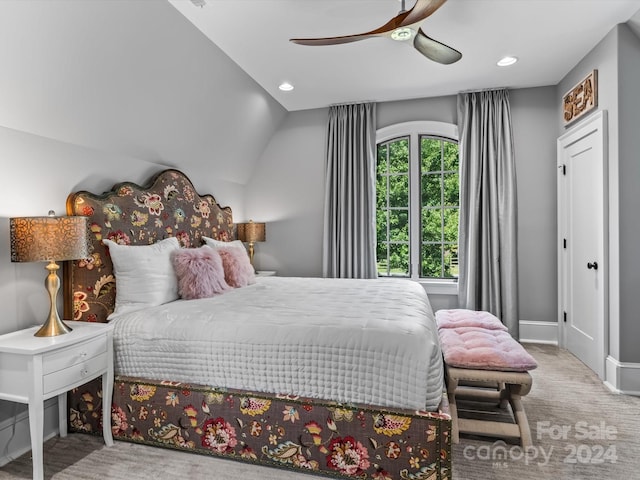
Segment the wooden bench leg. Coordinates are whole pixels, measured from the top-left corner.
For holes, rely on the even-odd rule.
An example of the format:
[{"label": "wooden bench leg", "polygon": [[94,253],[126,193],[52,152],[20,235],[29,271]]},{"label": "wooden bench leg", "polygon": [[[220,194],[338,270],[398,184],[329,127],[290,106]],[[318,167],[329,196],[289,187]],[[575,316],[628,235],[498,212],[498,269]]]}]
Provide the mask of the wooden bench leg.
[{"label": "wooden bench leg", "polygon": [[501,382],[499,387],[500,389],[499,404],[499,408],[504,409],[506,409],[508,404],[509,404],[509,400],[510,392],[507,385]]},{"label": "wooden bench leg", "polygon": [[456,444],[459,443],[459,438],[458,417],[456,399],[455,393],[458,386],[458,380],[454,378],[447,377],[447,391],[449,403],[449,408],[452,421],[452,428],[451,432],[452,438],[452,442]]},{"label": "wooden bench leg", "polygon": [[520,439],[522,447],[527,447],[532,445],[532,439],[528,420],[521,401],[521,385],[509,385],[508,387],[511,393],[510,396],[510,401],[515,419],[520,431]]}]

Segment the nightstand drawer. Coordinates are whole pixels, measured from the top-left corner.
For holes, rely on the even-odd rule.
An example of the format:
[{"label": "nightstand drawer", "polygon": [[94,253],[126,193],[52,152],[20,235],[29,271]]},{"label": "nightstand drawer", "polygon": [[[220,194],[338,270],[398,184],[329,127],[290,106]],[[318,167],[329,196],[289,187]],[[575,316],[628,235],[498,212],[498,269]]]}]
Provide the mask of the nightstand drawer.
[{"label": "nightstand drawer", "polygon": [[[71,332],[56,336],[38,337],[34,335],[40,327],[36,326],[21,330],[0,335],[0,399],[29,404],[29,410],[29,424],[33,469],[32,478],[40,480],[44,479],[43,458],[43,445],[45,429],[50,429],[49,422],[45,427],[44,402],[54,396],[58,396],[58,425],[61,438],[67,436],[67,423],[68,409],[66,392],[102,375],[102,417],[109,420],[113,385],[113,325],[104,323],[96,323],[69,321]],[[101,428],[106,446],[113,446],[113,435],[110,422],[106,421]]]},{"label": "nightstand drawer", "polygon": [[43,374],[47,375],[57,371],[62,370],[80,363],[85,362],[103,353],[107,353],[107,335],[103,335],[89,341],[54,351],[43,356]]},{"label": "nightstand drawer", "polygon": [[72,384],[82,384],[84,379],[89,380],[97,376],[99,373],[107,370],[108,362],[106,350],[104,353],[90,357],[83,361],[64,369],[53,372],[43,377],[43,392],[45,396],[52,391],[70,389]]}]

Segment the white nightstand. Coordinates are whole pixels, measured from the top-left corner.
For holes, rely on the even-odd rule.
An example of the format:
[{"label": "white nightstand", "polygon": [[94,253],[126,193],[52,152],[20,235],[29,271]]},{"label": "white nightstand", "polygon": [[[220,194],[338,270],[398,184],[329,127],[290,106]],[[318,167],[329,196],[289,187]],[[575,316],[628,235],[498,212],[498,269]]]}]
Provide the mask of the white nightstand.
[{"label": "white nightstand", "polygon": [[44,400],[58,395],[60,436],[65,437],[67,433],[67,409],[66,392],[102,375],[103,405],[103,433],[105,444],[109,446],[113,445],[111,426],[111,404],[113,384],[113,325],[102,323],[94,323],[65,321],[67,325],[73,329],[70,333],[52,337],[35,337],[38,326],[0,336],[0,399],[28,404],[33,468],[33,479],[39,480],[43,478],[43,442]]},{"label": "white nightstand", "polygon": [[266,271],[262,270],[264,271],[256,271],[256,276],[259,277],[275,276],[277,272],[275,271]]}]

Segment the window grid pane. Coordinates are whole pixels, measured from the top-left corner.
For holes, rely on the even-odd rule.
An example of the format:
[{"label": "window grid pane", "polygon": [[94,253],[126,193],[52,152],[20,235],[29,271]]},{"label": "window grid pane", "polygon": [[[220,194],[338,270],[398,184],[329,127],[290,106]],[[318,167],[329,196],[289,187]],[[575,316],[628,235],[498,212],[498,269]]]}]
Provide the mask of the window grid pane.
[{"label": "window grid pane", "polygon": [[377,149],[377,189],[376,193],[377,213],[377,268],[379,276],[409,276],[409,252],[410,248],[409,237],[410,224],[409,219],[409,137],[405,137],[378,144]]},{"label": "window grid pane", "polygon": [[458,274],[457,252],[459,191],[458,182],[458,144],[445,139],[423,135],[420,139],[421,177],[421,234],[422,241],[420,247],[420,276],[428,278],[455,278]]}]

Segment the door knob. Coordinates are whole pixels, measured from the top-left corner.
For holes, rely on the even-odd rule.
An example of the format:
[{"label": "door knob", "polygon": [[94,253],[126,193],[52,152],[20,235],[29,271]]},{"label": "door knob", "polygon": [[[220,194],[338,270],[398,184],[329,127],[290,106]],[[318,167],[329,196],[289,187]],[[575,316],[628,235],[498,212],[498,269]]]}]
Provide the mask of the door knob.
[{"label": "door knob", "polygon": [[592,269],[596,270],[598,269],[598,265],[596,261],[592,262],[594,263],[589,262],[588,264],[587,262],[587,267],[588,269]]}]

